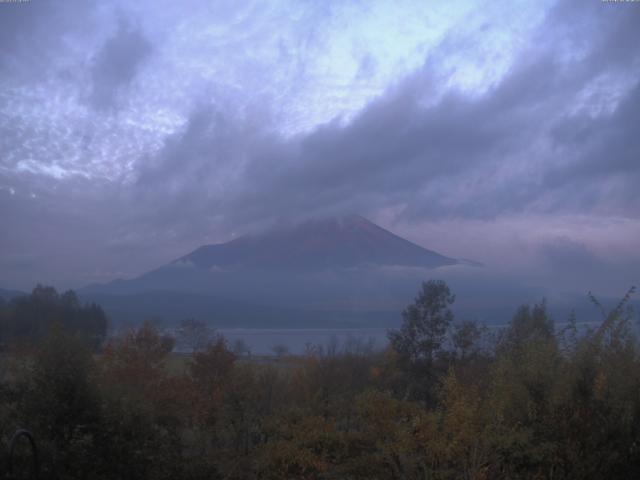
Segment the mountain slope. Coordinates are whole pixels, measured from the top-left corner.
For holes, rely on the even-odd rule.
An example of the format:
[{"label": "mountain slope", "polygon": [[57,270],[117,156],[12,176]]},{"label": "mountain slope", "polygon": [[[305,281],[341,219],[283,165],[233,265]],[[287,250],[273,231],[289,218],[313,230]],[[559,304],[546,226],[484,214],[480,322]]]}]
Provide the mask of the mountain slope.
[{"label": "mountain slope", "polygon": [[274,229],[258,235],[244,236],[226,243],[204,246],[179,259],[175,263],[191,264],[199,268],[227,268],[232,267],[297,270],[332,268],[346,268],[373,265],[381,266],[394,265],[433,268],[458,263],[456,259],[449,258],[410,242],[357,215],[345,217],[310,221],[293,227]]},{"label": "mountain slope", "polygon": [[0,288],[0,297],[6,301],[8,301],[13,298],[21,296],[28,295],[24,292],[16,290],[6,289]]}]

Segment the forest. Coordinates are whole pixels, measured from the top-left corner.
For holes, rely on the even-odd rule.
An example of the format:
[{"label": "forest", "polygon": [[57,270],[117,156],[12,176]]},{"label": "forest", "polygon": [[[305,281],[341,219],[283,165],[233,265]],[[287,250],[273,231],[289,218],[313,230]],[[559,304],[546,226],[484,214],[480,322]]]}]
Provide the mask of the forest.
[{"label": "forest", "polygon": [[[172,354],[174,342],[149,322],[115,336],[107,336],[106,316],[97,305],[80,305],[72,292],[60,295],[49,287],[37,287],[32,294],[0,305],[0,325],[3,350],[0,371],[0,461],[6,466],[9,438],[19,428],[29,429],[37,444],[39,477],[55,479],[633,479],[640,475],[640,354],[630,289],[615,308],[607,310],[590,295],[602,322],[595,328],[583,330],[574,315],[558,328],[544,303],[519,306],[508,326],[493,332],[479,324],[454,318],[452,307],[456,297],[445,282],[432,280],[422,284],[414,301],[401,314],[400,328],[388,331],[389,345],[380,352],[361,342],[311,346],[305,355],[287,356],[268,362],[235,353],[221,335],[195,344],[191,355]],[[14,474],[29,478],[32,467],[30,451],[23,441],[15,453]]]}]

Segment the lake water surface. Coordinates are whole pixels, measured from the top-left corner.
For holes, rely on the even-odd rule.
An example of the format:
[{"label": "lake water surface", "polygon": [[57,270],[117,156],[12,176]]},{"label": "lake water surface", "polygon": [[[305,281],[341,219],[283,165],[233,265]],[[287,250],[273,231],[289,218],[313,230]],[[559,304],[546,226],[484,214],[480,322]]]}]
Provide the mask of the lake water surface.
[{"label": "lake water surface", "polygon": [[227,329],[223,328],[215,330],[224,336],[232,349],[238,340],[243,341],[248,347],[252,355],[274,355],[274,346],[285,346],[290,354],[303,354],[312,345],[326,348],[332,346],[342,349],[346,345],[354,346],[358,344],[363,347],[369,345],[378,350],[382,349],[387,345],[386,328],[332,329],[244,329],[240,328],[234,329]]},{"label": "lake water surface", "polygon": [[[229,348],[233,350],[237,342],[243,342],[252,355],[275,355],[278,347],[282,347],[284,352],[291,354],[304,354],[310,347],[334,348],[341,352],[345,347],[352,351],[356,349],[363,349],[382,350],[388,345],[387,328],[363,328],[342,329],[330,328],[323,329],[267,328],[219,328],[215,330],[227,340]],[[577,325],[579,333],[583,333],[590,328],[597,328],[601,322],[584,322]],[[496,333],[506,325],[487,325],[489,333]],[[567,325],[564,321],[555,325],[558,333]],[[178,344],[175,351],[182,352],[187,351]],[[175,331],[169,331],[170,334],[176,335]]]}]

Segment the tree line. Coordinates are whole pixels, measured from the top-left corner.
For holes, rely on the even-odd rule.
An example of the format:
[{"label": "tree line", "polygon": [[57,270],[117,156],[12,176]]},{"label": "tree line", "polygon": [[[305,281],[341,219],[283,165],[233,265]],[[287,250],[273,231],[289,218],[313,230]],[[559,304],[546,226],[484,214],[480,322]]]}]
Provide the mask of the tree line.
[{"label": "tree line", "polygon": [[509,325],[495,335],[473,322],[456,322],[450,307],[456,298],[443,281],[424,282],[414,302],[403,311],[401,328],[389,331],[389,346],[379,353],[360,341],[343,346],[314,346],[304,354],[266,363],[238,358],[222,337],[215,337],[188,357],[171,355],[172,344],[150,322],[108,340],[97,355],[79,332],[57,326],[31,348],[5,354],[0,387],[0,428],[3,443],[16,427],[30,428],[40,447],[43,477],[65,479],[594,479],[628,479],[640,474],[640,352],[629,304],[633,289],[604,318],[597,328],[580,333],[575,317],[561,330],[556,329],[544,303],[519,307]]},{"label": "tree line", "polygon": [[82,304],[74,291],[70,290],[60,294],[53,287],[37,285],[29,295],[14,297],[7,302],[0,298],[0,344],[4,347],[18,343],[36,343],[46,337],[50,332],[53,326],[59,327],[67,332],[79,335],[94,349],[98,348],[106,338],[108,323],[107,317],[101,307],[94,303]]}]

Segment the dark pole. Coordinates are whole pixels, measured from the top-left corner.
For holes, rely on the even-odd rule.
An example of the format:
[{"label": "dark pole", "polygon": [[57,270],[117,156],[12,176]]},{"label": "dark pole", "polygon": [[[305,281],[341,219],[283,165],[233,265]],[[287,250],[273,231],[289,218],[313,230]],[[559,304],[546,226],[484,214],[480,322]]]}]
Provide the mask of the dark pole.
[{"label": "dark pole", "polygon": [[33,455],[32,470],[33,478],[38,480],[39,472],[39,467],[37,447],[33,435],[27,429],[18,429],[11,438],[9,446],[8,473],[11,477],[13,474],[13,456],[16,445],[20,437],[26,437],[31,447]]}]

